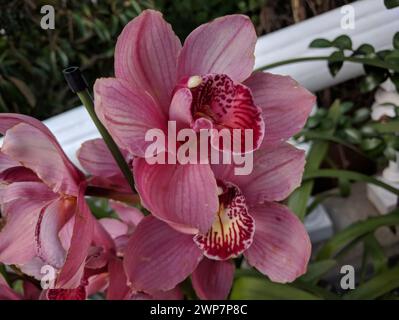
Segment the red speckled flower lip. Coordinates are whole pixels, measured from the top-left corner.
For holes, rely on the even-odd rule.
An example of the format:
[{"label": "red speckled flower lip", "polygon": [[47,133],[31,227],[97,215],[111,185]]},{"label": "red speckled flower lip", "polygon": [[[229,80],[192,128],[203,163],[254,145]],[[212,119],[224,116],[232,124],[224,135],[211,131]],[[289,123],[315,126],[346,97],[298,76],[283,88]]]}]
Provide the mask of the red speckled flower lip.
[{"label": "red speckled flower lip", "polygon": [[[250,152],[257,149],[261,144],[264,134],[264,122],[261,113],[261,109],[255,105],[250,89],[242,84],[235,82],[225,74],[210,74],[203,76],[193,76],[188,79],[187,84],[191,91],[193,98],[192,100],[191,111],[193,119],[193,127],[202,128],[199,124],[205,119],[211,123],[213,128],[219,131],[224,129],[229,130],[230,146],[223,145],[223,140],[220,135],[213,137],[212,144],[216,149],[230,151],[232,150],[237,153]],[[241,129],[241,135],[235,138],[232,133],[233,129]],[[251,136],[246,138],[245,135],[245,130],[251,130]]]},{"label": "red speckled flower lip", "polygon": [[230,183],[219,183],[220,192],[219,199],[220,205],[213,224],[209,231],[205,234],[199,234],[194,237],[195,242],[203,252],[206,257],[216,260],[225,260],[236,257],[246,250],[250,246],[252,242],[255,230],[254,219],[249,215],[245,199],[238,187]]}]

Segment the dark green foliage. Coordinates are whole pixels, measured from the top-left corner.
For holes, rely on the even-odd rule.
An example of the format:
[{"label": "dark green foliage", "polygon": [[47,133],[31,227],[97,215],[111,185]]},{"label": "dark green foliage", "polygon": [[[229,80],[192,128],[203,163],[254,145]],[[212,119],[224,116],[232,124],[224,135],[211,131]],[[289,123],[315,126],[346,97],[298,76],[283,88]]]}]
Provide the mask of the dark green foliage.
[{"label": "dark green foliage", "polygon": [[[25,113],[43,119],[63,111],[79,104],[77,98],[68,89],[63,78],[62,69],[69,65],[79,65],[84,72],[89,84],[92,85],[97,77],[104,76],[111,76],[113,72],[113,56],[114,46],[118,35],[125,24],[139,13],[141,9],[152,6],[152,3],[141,1],[139,6],[135,1],[114,0],[98,1],[97,6],[90,1],[35,1],[15,0],[15,1],[0,1],[0,29],[4,29],[0,38],[0,111]],[[45,4],[52,4],[55,9],[55,30],[43,30],[40,26],[40,7]]]}]

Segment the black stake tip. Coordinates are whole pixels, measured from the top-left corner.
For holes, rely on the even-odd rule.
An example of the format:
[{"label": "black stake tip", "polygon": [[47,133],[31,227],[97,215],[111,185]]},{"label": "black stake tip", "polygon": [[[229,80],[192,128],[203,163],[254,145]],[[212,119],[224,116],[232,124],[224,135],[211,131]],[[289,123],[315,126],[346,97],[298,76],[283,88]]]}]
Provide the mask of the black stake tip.
[{"label": "black stake tip", "polygon": [[87,83],[82,74],[78,66],[72,66],[63,70],[63,73],[66,80],[70,89],[75,93],[86,90],[88,87]]}]

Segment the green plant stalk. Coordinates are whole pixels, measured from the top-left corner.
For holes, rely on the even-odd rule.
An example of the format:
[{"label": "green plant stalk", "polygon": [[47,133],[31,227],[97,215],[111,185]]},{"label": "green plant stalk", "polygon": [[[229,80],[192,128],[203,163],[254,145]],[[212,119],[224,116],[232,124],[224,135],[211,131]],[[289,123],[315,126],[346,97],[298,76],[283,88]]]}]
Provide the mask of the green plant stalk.
[{"label": "green plant stalk", "polygon": [[[304,219],[307,211],[308,200],[311,195],[314,185],[314,180],[309,180],[307,181],[303,181],[301,186],[292,193],[288,200],[288,205],[291,210],[302,220]],[[314,141],[309,151],[307,158],[307,162],[305,168],[305,172],[310,171],[316,170],[320,165],[326,154],[329,146],[328,142],[324,141]]]},{"label": "green plant stalk", "polygon": [[326,242],[323,246],[319,251],[316,257],[317,261],[323,260],[330,259],[349,245],[355,241],[360,240],[364,236],[371,232],[373,232],[379,228],[385,226],[390,226],[399,225],[399,208],[390,213],[382,216],[370,217],[366,220],[355,223],[344,229],[336,234]]},{"label": "green plant stalk", "polygon": [[385,133],[395,133],[399,132],[399,120],[393,120],[386,122],[382,122],[374,123],[370,124],[370,127],[374,128],[376,130],[380,133],[384,134]]},{"label": "green plant stalk", "polygon": [[383,188],[398,196],[399,196],[399,189],[398,189],[379,180],[370,176],[365,175],[357,172],[347,170],[325,169],[321,169],[317,170],[311,171],[306,172],[303,178],[303,182],[317,178],[333,178],[346,179],[352,181],[360,181],[373,184]]},{"label": "green plant stalk", "polygon": [[276,62],[268,65],[257,68],[255,71],[261,71],[273,68],[284,65],[302,62],[317,61],[330,61],[335,62],[344,61],[363,64],[371,66],[394,70],[394,71],[399,72],[399,66],[397,66],[384,62],[372,59],[364,58],[348,57],[344,57],[340,59],[334,58],[333,59],[329,56],[314,56],[310,57],[306,57],[289,59],[281,61]]},{"label": "green plant stalk", "polygon": [[87,90],[77,92],[77,94],[82,103],[85,107],[107,146],[123,174],[129,185],[134,193],[136,192],[134,185],[134,181],[132,173],[122,154],[120,150],[111,136],[103,125],[98,118],[95,112],[94,107],[93,101],[88,91]]},{"label": "green plant stalk", "polygon": [[368,300],[375,299],[382,296],[387,293],[395,289],[399,286],[399,265],[391,269],[381,273],[363,284],[357,287],[355,290],[351,291],[343,296],[343,299],[348,300],[363,300],[361,299]]},{"label": "green plant stalk", "polygon": [[[311,195],[314,185],[314,180],[308,181],[302,181],[302,185],[292,193],[288,200],[288,206],[302,221],[306,216],[308,201]],[[307,156],[305,170],[305,172],[317,170],[320,166],[327,153],[329,148],[329,144],[328,140],[315,140],[312,144]],[[323,133],[327,135],[332,136],[335,130],[336,125],[340,115],[340,101],[336,99],[330,107],[328,113],[328,117],[334,122],[334,127],[323,132]]]}]

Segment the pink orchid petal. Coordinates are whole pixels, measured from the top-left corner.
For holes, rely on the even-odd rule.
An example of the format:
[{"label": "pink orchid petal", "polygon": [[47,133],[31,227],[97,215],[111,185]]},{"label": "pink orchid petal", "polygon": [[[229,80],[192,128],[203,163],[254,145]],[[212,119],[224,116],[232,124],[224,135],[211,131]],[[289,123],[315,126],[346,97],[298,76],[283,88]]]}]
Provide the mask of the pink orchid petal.
[{"label": "pink orchid petal", "polygon": [[109,276],[108,272],[105,272],[91,276],[88,280],[88,284],[86,287],[87,296],[89,297],[97,293],[101,292],[101,293],[105,291],[109,284]]},{"label": "pink orchid petal", "polygon": [[316,101],[316,97],[306,89],[302,87],[294,80],[288,76],[275,75],[270,73],[256,72],[250,78],[246,80],[244,84],[250,88],[256,105],[260,107],[263,111],[263,116],[265,123],[265,132],[264,143],[274,143],[286,140],[300,131],[303,127]]},{"label": "pink orchid petal", "polygon": [[[94,227],[92,239],[92,245],[89,249],[88,256],[86,259],[85,267],[92,269],[98,269],[102,268],[106,266],[111,256],[114,256],[116,251],[116,244],[114,240],[101,222],[102,218],[101,220],[94,220]],[[124,233],[128,229],[124,226],[122,226]],[[110,220],[116,220],[115,218]]]},{"label": "pink orchid petal", "polygon": [[143,213],[138,209],[121,202],[113,201],[112,200],[108,202],[110,206],[115,212],[122,221],[130,227],[136,227],[138,224],[144,217]]},{"label": "pink orchid petal", "polygon": [[145,136],[148,130],[153,129],[158,129],[165,130],[167,121],[166,117],[158,108],[156,103],[148,93],[136,90],[125,80],[113,78],[101,78],[96,81],[94,87],[94,91],[95,109],[97,114],[120,147],[137,156],[144,157],[146,149],[153,141],[145,141]]},{"label": "pink orchid petal", "polygon": [[63,247],[66,251],[69,249],[71,240],[72,238],[75,219],[73,215],[62,227],[58,235]]},{"label": "pink orchid petal", "polygon": [[176,82],[177,57],[181,49],[181,44],[171,27],[163,18],[161,13],[151,10],[145,10],[136,18],[126,25],[118,39],[115,50],[115,71],[116,77],[129,81],[134,86],[148,92],[155,98],[166,116],[170,103],[172,91]]},{"label": "pink orchid petal", "polygon": [[169,121],[176,121],[176,127],[178,133],[180,129],[191,127],[190,126],[193,121],[193,119],[191,111],[192,97],[191,91],[187,88],[182,88],[178,90],[173,96],[169,111]]},{"label": "pink orchid petal", "polygon": [[99,222],[109,234],[113,239],[126,234],[128,230],[128,226],[125,223],[113,218],[104,218],[99,220]]},{"label": "pink orchid petal", "polygon": [[0,172],[2,172],[5,170],[12,168],[21,166],[21,164],[2,152],[0,150]]},{"label": "pink orchid petal", "polygon": [[64,156],[60,152],[54,143],[50,140],[46,134],[34,127],[27,124],[21,123],[7,130],[4,140],[2,151],[9,156],[18,161],[24,166],[35,172],[38,176],[44,182],[56,192],[61,192],[70,195],[76,195],[78,190],[76,177],[75,173],[78,171],[72,171],[65,162]]},{"label": "pink orchid petal", "polygon": [[[127,183],[121,171],[111,153],[105,143],[103,139],[92,139],[94,140],[85,141],[80,148],[77,153],[77,157],[79,161],[83,168],[90,174],[94,176],[110,178],[117,179],[118,184],[122,185]],[[126,151],[122,150],[121,151],[126,160],[128,156]]]},{"label": "pink orchid petal", "polygon": [[100,247],[107,251],[114,249],[114,242],[112,238],[107,231],[100,222],[100,220],[94,220],[93,238],[92,241],[94,246]]},{"label": "pink orchid petal", "polygon": [[25,274],[30,276],[40,281],[43,278],[42,269],[43,266],[47,265],[47,262],[45,262],[40,258],[38,256],[34,256],[32,260],[19,266],[20,270]]},{"label": "pink orchid petal", "polygon": [[170,290],[166,291],[160,291],[156,293],[155,292],[152,296],[154,300],[183,300],[184,298],[184,296],[180,288],[181,287],[176,286],[176,287]]},{"label": "pink orchid petal", "polygon": [[107,292],[107,300],[121,300],[125,299],[130,290],[127,284],[127,278],[124,269],[122,260],[115,258],[110,261],[108,265],[109,277],[109,286]]},{"label": "pink orchid petal", "polygon": [[125,270],[129,281],[132,287],[136,291],[143,291],[150,294],[159,291],[166,291],[171,289],[190,275],[194,270],[202,258],[202,254],[193,241],[192,236],[181,233],[173,229],[165,223],[152,216],[146,216],[139,224],[132,235],[126,248],[124,263]]},{"label": "pink orchid petal", "polygon": [[79,286],[83,271],[84,264],[92,238],[94,226],[94,219],[85,201],[84,195],[86,187],[83,183],[79,187],[79,193],[76,206],[74,227],[69,249],[66,258],[64,265],[60,271],[56,285],[59,288],[75,288]]},{"label": "pink orchid petal", "polygon": [[43,133],[53,145],[57,151],[59,155],[63,160],[64,164],[68,169],[70,173],[73,177],[75,181],[79,181],[84,178],[83,174],[77,169],[67,157],[55,137],[47,127],[40,121],[34,118],[24,115],[20,114],[8,113],[0,113],[0,133],[5,134],[7,130],[16,125],[22,123],[29,125],[37,129]]},{"label": "pink orchid petal", "polygon": [[261,149],[254,153],[253,172],[248,175],[235,175],[233,165],[213,165],[212,169],[217,179],[228,181],[236,184],[240,188],[244,195],[248,204],[252,204],[261,203],[265,201],[280,201],[284,199],[295,189],[300,185],[305,163],[305,154],[303,150],[300,150],[289,144],[284,142],[277,145],[271,146],[262,145]]},{"label": "pink orchid petal", "polygon": [[132,294],[129,298],[129,300],[183,300],[184,296],[182,292],[178,286],[174,288],[174,289],[166,291],[160,291],[155,293],[149,294],[143,293],[141,292]]},{"label": "pink orchid petal", "polygon": [[144,206],[152,212],[158,218],[176,225],[198,230],[202,233],[206,233],[212,224],[218,209],[217,184],[209,165],[195,164],[176,165],[170,164],[157,164],[151,165],[147,163],[145,159],[136,159],[134,163],[133,169],[137,189],[141,197]]},{"label": "pink orchid petal", "polygon": [[38,182],[42,183],[42,182],[36,174],[31,170],[27,168],[20,166],[16,166],[18,167],[12,167],[5,170],[0,173],[0,181],[4,182],[7,184],[9,184],[13,182],[26,182],[30,181],[34,182]]},{"label": "pink orchid petal", "polygon": [[44,261],[58,269],[61,268],[65,260],[66,252],[59,237],[59,233],[63,226],[72,215],[75,209],[75,202],[70,200],[60,198],[59,200],[54,201],[42,209],[36,228],[35,235],[36,239],[38,256]]},{"label": "pink orchid petal", "polygon": [[193,31],[186,39],[178,60],[178,71],[179,79],[196,75],[203,75],[211,73],[225,74],[237,82],[241,82],[250,76],[254,65],[254,50],[257,37],[253,24],[247,16],[241,15],[231,15],[215,19],[214,21],[202,25]]},{"label": "pink orchid petal", "polygon": [[249,249],[243,253],[249,264],[253,266],[266,275],[273,281],[282,283],[291,282],[306,272],[311,253],[311,242],[304,226],[298,218],[285,206],[275,203],[264,203],[266,204],[254,206],[250,210],[251,214],[255,219],[256,230],[253,242]]},{"label": "pink orchid petal", "polygon": [[35,230],[39,217],[40,211],[48,204],[55,200],[57,196],[49,190],[47,186],[42,183],[32,182],[20,182],[11,184],[2,190],[2,219],[5,219],[5,224],[0,231],[0,259],[1,263],[22,265],[30,261],[36,255]]},{"label": "pink orchid petal", "polygon": [[235,266],[231,261],[217,261],[204,258],[193,273],[192,276],[192,284],[198,297],[203,300],[223,300],[227,298],[231,288],[233,281]]},{"label": "pink orchid petal", "polygon": [[27,181],[25,182],[15,182],[0,188],[0,203],[4,203],[11,202],[17,200],[30,202],[40,207],[44,205],[50,201],[55,199],[59,196],[53,192],[46,185],[41,182],[31,181]]}]

